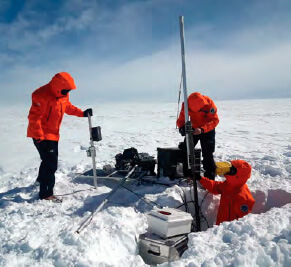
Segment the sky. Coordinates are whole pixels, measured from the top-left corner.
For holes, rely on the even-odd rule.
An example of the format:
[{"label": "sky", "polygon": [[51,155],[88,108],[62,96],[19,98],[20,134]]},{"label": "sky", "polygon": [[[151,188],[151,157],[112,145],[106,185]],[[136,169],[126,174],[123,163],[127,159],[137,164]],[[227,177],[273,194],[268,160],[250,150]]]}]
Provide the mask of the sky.
[{"label": "sky", "polygon": [[110,102],[177,102],[181,75],[181,57],[179,23],[179,15],[185,15],[185,38],[187,85],[188,94],[197,91],[207,95],[215,100],[273,98],[284,98],[291,97],[291,38],[290,34],[291,20],[291,0],[141,0],[137,1],[115,0],[52,0],[48,1],[26,0],[0,0],[0,103],[5,104],[30,103],[32,91],[49,82],[54,74],[63,71],[69,72],[74,78],[77,88],[70,96],[75,102],[85,104],[94,104]]}]

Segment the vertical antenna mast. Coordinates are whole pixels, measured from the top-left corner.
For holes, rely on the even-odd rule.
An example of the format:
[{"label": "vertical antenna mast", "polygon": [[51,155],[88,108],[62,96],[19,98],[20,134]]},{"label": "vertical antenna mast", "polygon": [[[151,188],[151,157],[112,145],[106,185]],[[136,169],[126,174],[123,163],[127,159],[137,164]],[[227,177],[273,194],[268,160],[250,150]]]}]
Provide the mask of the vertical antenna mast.
[{"label": "vertical antenna mast", "polygon": [[191,121],[189,120],[188,103],[187,87],[186,74],[185,53],[184,28],[184,16],[179,16],[180,25],[180,29],[181,49],[182,65],[183,87],[184,103],[185,121],[185,125],[186,141],[187,151],[188,167],[191,171],[192,175],[193,183],[194,203],[195,207],[195,217],[196,231],[201,231],[200,218],[198,200],[197,183],[196,179],[195,164],[195,156],[193,136],[193,131]]},{"label": "vertical antenna mast", "polygon": [[181,48],[182,65],[183,89],[184,99],[185,121],[186,123],[189,119],[188,108],[188,104],[187,97],[188,99],[187,90],[187,85],[186,74],[185,55],[185,48],[184,39],[185,41],[184,32],[184,16],[181,16],[179,17],[180,21],[180,30]]}]

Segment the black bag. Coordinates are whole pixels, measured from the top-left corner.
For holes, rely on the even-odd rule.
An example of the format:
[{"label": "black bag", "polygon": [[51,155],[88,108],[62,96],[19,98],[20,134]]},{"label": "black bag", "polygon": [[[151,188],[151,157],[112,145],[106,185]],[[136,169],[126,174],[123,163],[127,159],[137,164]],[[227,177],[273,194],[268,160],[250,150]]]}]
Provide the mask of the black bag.
[{"label": "black bag", "polygon": [[138,153],[137,149],[133,147],[126,149],[121,153],[120,153],[115,156],[116,161],[116,165],[115,166],[117,170],[128,170],[136,165],[138,165],[140,171],[145,171],[149,173],[151,175],[156,175],[154,171],[156,162],[156,160],[151,156],[147,153]]},{"label": "black bag", "polygon": [[115,166],[117,170],[127,170],[136,165],[139,159],[137,149],[133,148],[126,149],[122,152],[124,153],[120,153],[115,156],[116,161],[116,165]]},{"label": "black bag", "polygon": [[126,160],[132,160],[137,161],[139,157],[138,156],[138,152],[136,148],[132,147],[128,149],[125,149],[123,152],[123,159]]}]

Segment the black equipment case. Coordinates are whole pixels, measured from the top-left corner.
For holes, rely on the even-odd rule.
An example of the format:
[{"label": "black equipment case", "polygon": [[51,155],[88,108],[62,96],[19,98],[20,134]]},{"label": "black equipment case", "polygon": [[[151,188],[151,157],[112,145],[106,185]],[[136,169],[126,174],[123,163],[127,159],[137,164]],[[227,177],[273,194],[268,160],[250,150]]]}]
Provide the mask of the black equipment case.
[{"label": "black equipment case", "polygon": [[143,259],[145,263],[154,265],[159,264],[166,262],[170,262],[174,261],[179,260],[181,256],[188,248],[187,244],[188,242],[188,238],[187,234],[185,235],[181,235],[164,239],[154,234],[148,232],[139,236],[139,254]]},{"label": "black equipment case", "polygon": [[159,177],[168,177],[171,179],[179,178],[183,177],[183,150],[177,147],[172,147],[174,148],[157,148],[157,156],[158,160],[157,175]]},{"label": "black equipment case", "polygon": [[[184,177],[188,175],[187,162],[187,152],[185,144],[183,142],[179,144],[179,147],[165,148],[157,148],[158,161],[157,172],[157,177],[168,177],[172,180]],[[201,149],[195,149],[195,155],[194,153],[195,163],[195,169],[196,175],[200,175],[201,167]]]},{"label": "black equipment case", "polygon": [[149,175],[154,176],[156,175],[155,170],[156,160],[151,156],[147,153],[138,153],[139,161],[138,160],[138,165],[141,169],[141,171],[147,171]]}]

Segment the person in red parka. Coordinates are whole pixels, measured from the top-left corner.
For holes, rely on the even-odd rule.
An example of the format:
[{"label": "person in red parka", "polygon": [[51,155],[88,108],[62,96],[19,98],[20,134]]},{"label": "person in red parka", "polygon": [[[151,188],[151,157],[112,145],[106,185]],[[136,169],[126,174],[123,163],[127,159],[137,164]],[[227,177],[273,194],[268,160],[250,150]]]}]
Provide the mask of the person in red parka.
[{"label": "person in red parka", "polygon": [[88,117],[89,113],[92,117],[92,109],[88,109],[84,111],[72,105],[69,99],[69,91],[76,89],[74,81],[70,74],[66,72],[60,72],[55,75],[49,83],[39,88],[32,93],[32,103],[28,117],[29,122],[27,130],[27,137],[31,137],[41,157],[41,162],[37,179],[40,184],[39,198],[57,202],[58,200],[53,194],[53,190],[55,183],[55,173],[57,169],[58,157],[58,142],[60,137],[59,132],[60,127],[64,114],[72,115],[80,117]]},{"label": "person in red parka", "polygon": [[[219,120],[217,112],[217,108],[212,99],[207,96],[201,94],[197,92],[191,94],[188,98],[188,103],[189,115],[192,126],[194,130],[193,133],[194,148],[199,141],[200,141],[203,159],[202,163],[205,171],[204,176],[210,179],[215,180],[215,170],[216,168],[213,156],[215,149],[215,128],[218,124]],[[185,123],[184,104],[183,102],[182,107],[177,123],[178,128],[181,135],[185,137]],[[186,139],[181,147],[184,152],[184,158],[183,167],[185,177],[190,175],[188,168],[187,156],[186,149]]]},{"label": "person in red parka", "polygon": [[251,165],[243,160],[235,160],[230,162],[232,165],[229,172],[223,175],[227,179],[224,181],[214,181],[209,179],[205,177],[201,177],[200,182],[206,190],[214,194],[221,194],[220,204],[219,205],[216,223],[218,225],[223,222],[238,219],[246,215],[251,212],[254,205],[255,201],[246,183],[251,175]]}]

